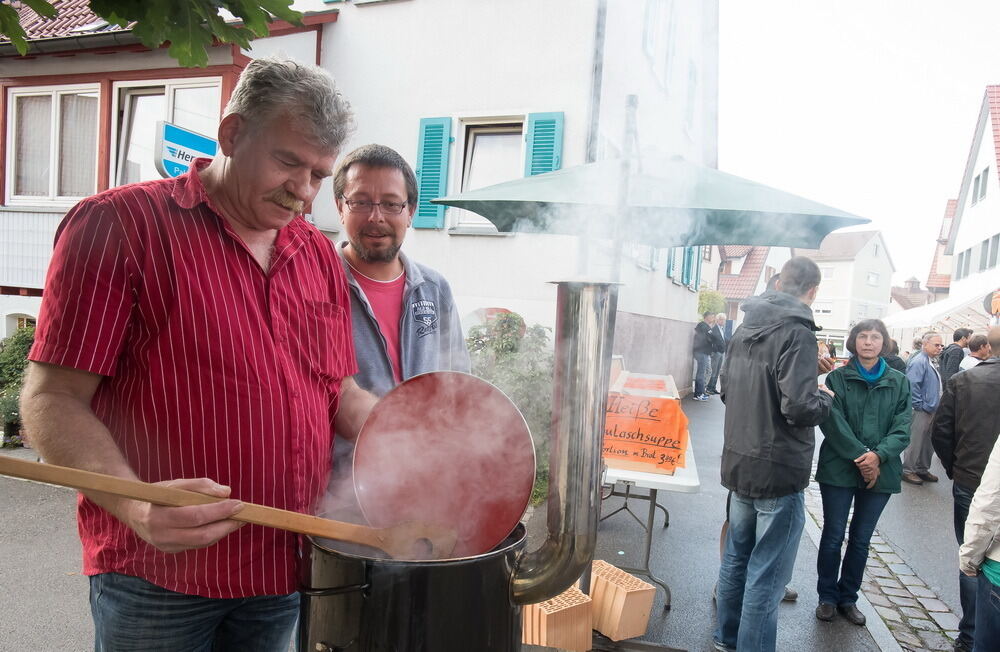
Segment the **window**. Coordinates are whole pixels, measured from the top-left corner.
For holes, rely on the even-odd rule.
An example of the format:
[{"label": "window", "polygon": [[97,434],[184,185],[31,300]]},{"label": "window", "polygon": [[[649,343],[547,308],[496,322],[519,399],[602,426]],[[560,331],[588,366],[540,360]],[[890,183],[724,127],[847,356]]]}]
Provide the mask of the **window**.
[{"label": "window", "polygon": [[979,195],[979,191],[980,175],[977,175],[974,180],[971,195],[971,205],[975,205],[977,203]]},{"label": "window", "polygon": [[36,326],[36,319],[29,317],[24,316],[20,316],[16,318],[17,328],[19,329],[28,327],[32,327],[32,328]]},{"label": "window", "polygon": [[867,274],[867,284],[873,287],[877,287],[879,283],[879,273],[871,272]]},{"label": "window", "polygon": [[40,203],[70,203],[96,192],[96,171],[98,124],[98,87],[94,85],[80,86],[18,88],[9,90],[8,100],[11,110],[7,136],[11,154],[7,171],[8,200],[13,204]]},{"label": "window", "polygon": [[980,182],[979,197],[980,200],[985,197],[986,192],[988,173],[989,169],[988,167],[983,170],[981,174]]},{"label": "window", "polygon": [[990,254],[988,266],[990,268],[996,267],[998,260],[998,250],[1000,250],[1000,234],[997,234],[992,237],[991,242]]},{"label": "window", "polygon": [[[522,177],[547,173],[561,168],[564,114],[558,111],[523,115],[464,118],[458,121],[457,135],[452,138],[452,117],[421,118],[415,170],[420,198],[413,222],[414,228],[444,228],[445,206],[429,203],[434,199],[448,194],[449,181],[462,192],[488,186]],[[456,230],[469,229],[465,232],[496,233],[496,228],[487,220],[466,210],[452,209]],[[457,164],[453,171],[449,166],[453,142]]]},{"label": "window", "polygon": [[214,139],[218,128],[221,102],[221,83],[216,77],[196,81],[172,80],[116,84],[115,109],[117,118],[115,137],[117,156],[112,175],[114,185],[118,185],[161,178],[154,165],[157,122],[163,120]]},{"label": "window", "polygon": [[829,279],[833,278],[834,274],[834,267],[821,267],[822,274],[823,279]]},{"label": "window", "polygon": [[960,252],[957,257],[957,261],[955,269],[955,280],[959,280],[963,277],[962,273],[965,253],[964,252]]},{"label": "window", "polygon": [[967,277],[970,272],[972,253],[972,249],[970,248],[964,252],[964,256],[962,272],[962,277]]},{"label": "window", "polygon": [[873,255],[874,257],[878,257],[879,251],[879,246],[876,242],[873,246]]},{"label": "window", "polygon": [[669,248],[668,251],[668,255],[666,269],[666,275],[668,278],[675,279],[676,283],[675,264],[676,255],[675,252],[675,248]]},{"label": "window", "polygon": [[813,305],[813,309],[816,314],[832,314],[832,302],[816,301]]},{"label": "window", "polygon": [[988,268],[988,263],[990,243],[990,239],[986,239],[981,242],[979,261],[978,271],[983,271]]},{"label": "window", "polygon": [[712,246],[702,246],[702,252],[703,260],[706,261],[711,262],[712,258]]},{"label": "window", "polygon": [[[465,128],[464,149],[462,168],[461,187],[462,192],[481,188],[517,178],[522,175],[523,161],[522,140],[523,126],[521,122],[493,124],[467,124]],[[474,227],[495,230],[494,226],[487,219],[469,211],[457,211],[459,227]]]}]

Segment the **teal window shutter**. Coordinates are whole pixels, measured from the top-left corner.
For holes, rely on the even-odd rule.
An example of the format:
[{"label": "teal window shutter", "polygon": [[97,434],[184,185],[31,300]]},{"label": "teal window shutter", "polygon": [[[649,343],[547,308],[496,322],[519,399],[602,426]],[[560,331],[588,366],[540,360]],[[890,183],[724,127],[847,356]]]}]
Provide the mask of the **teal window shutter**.
[{"label": "teal window shutter", "polygon": [[668,253],[666,269],[666,276],[672,279],[674,276],[675,254],[675,248],[669,248]]},{"label": "teal window shutter", "polygon": [[564,112],[553,112],[549,113],[529,113],[526,130],[526,147],[525,176],[531,176],[545,173],[560,169],[562,156]]},{"label": "teal window shutter", "polygon": [[694,252],[693,253],[694,247],[684,247],[683,252],[682,277],[682,285],[690,285],[692,277]]},{"label": "teal window shutter", "polygon": [[430,200],[446,195],[451,135],[451,117],[421,119],[418,144],[416,176],[418,185],[419,197],[417,209],[414,215],[413,228],[439,229],[444,227],[445,206],[432,204]]},{"label": "teal window shutter", "polygon": [[700,287],[703,259],[703,247],[701,246],[695,247],[696,271],[693,285],[691,287],[696,290]]}]

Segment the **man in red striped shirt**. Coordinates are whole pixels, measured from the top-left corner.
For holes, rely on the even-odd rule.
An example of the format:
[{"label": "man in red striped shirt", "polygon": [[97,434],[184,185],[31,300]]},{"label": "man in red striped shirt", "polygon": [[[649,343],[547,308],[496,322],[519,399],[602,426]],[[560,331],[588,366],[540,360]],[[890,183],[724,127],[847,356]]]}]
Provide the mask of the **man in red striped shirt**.
[{"label": "man in red striped shirt", "polygon": [[247,65],[218,129],[219,154],[213,161],[199,160],[182,177],[123,186],[83,200],[67,214],[57,233],[22,403],[27,435],[46,461],[200,492],[225,499],[209,505],[171,508],[90,492],[79,497],[78,517],[99,650],[286,649],[298,610],[295,534],[231,520],[245,501],[310,513],[327,480],[333,431],[355,435],[374,400],[349,378],[355,373],[347,282],[328,240],[300,216],[328,176],[351,124],[350,108],[323,70],[276,59],[259,59]]}]

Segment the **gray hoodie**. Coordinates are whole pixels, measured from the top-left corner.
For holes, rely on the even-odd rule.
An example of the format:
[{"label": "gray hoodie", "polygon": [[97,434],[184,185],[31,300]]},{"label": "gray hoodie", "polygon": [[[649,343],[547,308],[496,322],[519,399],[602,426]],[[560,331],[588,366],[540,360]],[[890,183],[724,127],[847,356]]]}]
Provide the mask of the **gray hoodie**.
[{"label": "gray hoodie", "polygon": [[740,495],[755,498],[776,498],[800,491],[808,485],[815,442],[814,427],[825,420],[831,409],[832,397],[818,389],[816,328],[810,307],[788,293],[770,291],[744,301],[745,320],[733,335],[728,348],[722,375],[722,398],[726,405],[725,440],[721,466],[722,484]]},{"label": "gray hoodie", "polygon": [[[469,372],[470,361],[457,311],[449,285],[441,275],[432,269],[412,261],[401,252],[399,256],[405,271],[405,282],[400,333],[401,372],[404,380],[426,372],[445,370]],[[343,254],[346,241],[340,243],[337,248],[351,289],[351,311],[354,346],[359,369],[354,378],[360,387],[381,397],[395,386],[395,382],[385,340],[379,328],[371,306],[357,282]]]}]

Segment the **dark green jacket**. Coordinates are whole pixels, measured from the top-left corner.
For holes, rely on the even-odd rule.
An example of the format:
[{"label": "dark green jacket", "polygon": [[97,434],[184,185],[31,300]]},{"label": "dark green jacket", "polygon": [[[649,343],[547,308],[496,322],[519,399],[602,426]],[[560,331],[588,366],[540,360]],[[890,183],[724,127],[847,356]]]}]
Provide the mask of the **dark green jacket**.
[{"label": "dark green jacket", "polygon": [[872,387],[862,378],[852,362],[828,374],[825,384],[836,394],[830,416],[820,426],[824,436],[820,451],[816,477],[817,482],[844,487],[865,487],[864,480],[853,461],[869,450],[876,452],[881,460],[880,475],[872,491],[883,493],[896,493],[900,491],[901,466],[900,455],[909,443],[911,414],[909,381],[905,375],[887,366],[885,373]]}]

